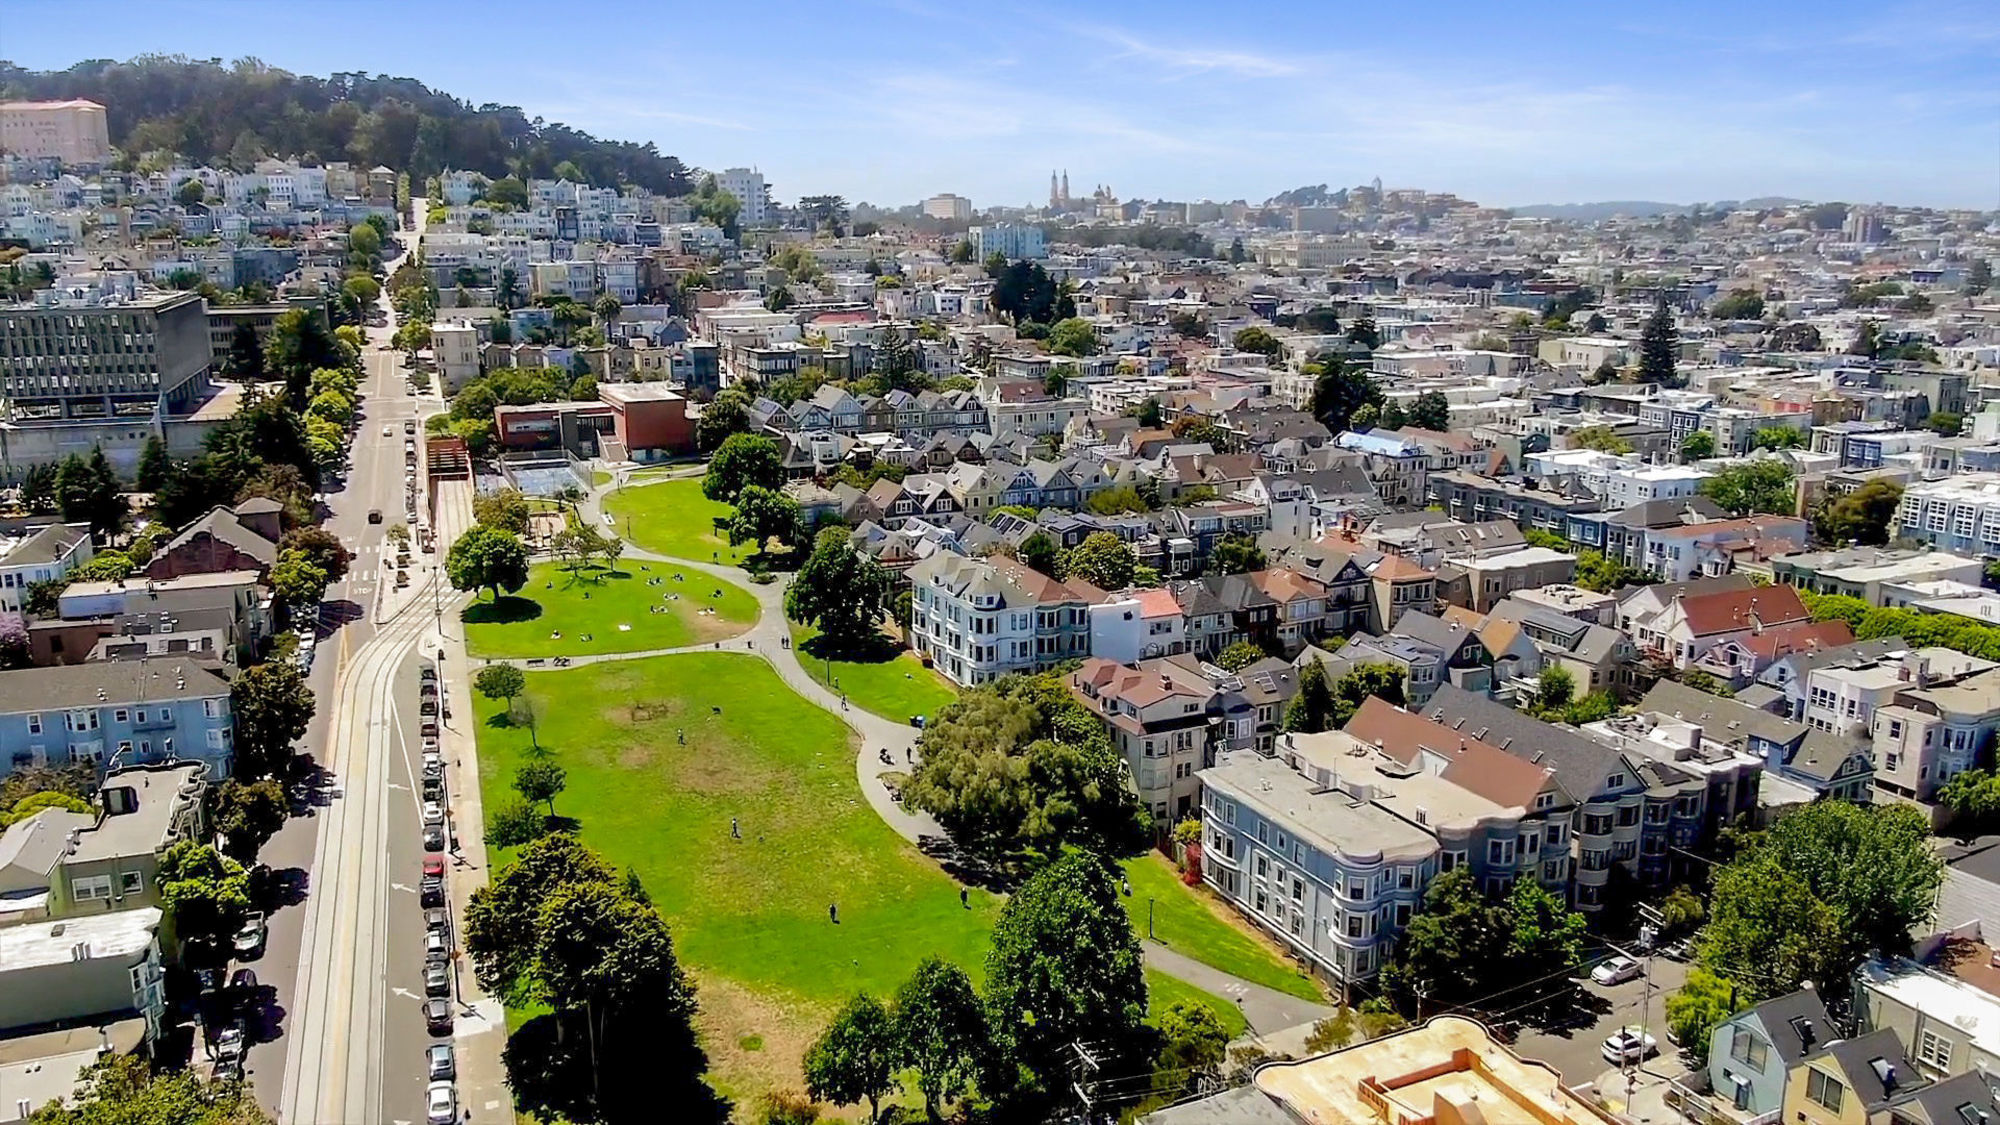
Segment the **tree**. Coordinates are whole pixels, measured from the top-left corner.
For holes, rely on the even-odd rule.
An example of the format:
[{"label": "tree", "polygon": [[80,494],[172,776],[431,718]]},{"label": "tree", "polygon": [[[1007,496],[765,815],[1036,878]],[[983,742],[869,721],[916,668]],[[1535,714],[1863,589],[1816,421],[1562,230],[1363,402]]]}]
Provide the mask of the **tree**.
[{"label": "tree", "polygon": [[1737,985],[1707,968],[1697,966],[1691,969],[1682,988],[1668,997],[1666,1003],[1666,1020],[1675,1043],[1700,1067],[1707,1063],[1713,1029],[1743,1008]]},{"label": "tree", "polygon": [[1544,667],[1537,684],[1536,703],[1543,711],[1558,711],[1569,704],[1574,694],[1574,678],[1568,670],[1559,664],[1551,662]]},{"label": "tree", "polygon": [[1265,569],[1266,558],[1254,539],[1245,534],[1231,533],[1216,542],[1211,555],[1210,566],[1218,573],[1227,575],[1250,572]]},{"label": "tree", "polygon": [[1931,414],[1924,423],[1924,427],[1944,437],[1958,437],[1963,427],[1963,415],[1950,412],[1939,411]]},{"label": "tree", "polygon": [[1837,544],[1850,542],[1878,546],[1886,544],[1892,536],[1896,516],[1904,491],[1903,485],[1881,479],[1869,481],[1854,490],[1826,499],[1814,516],[1815,533],[1822,542]]},{"label": "tree", "polygon": [[316,566],[308,555],[296,549],[280,549],[269,573],[269,580],[273,590],[281,604],[294,614],[316,605],[323,598],[330,583],[327,573]]},{"label": "tree", "polygon": [[896,993],[894,1008],[895,1066],[915,1071],[918,1090],[923,1094],[927,1120],[938,1121],[940,1103],[960,1096],[972,1081],[986,1039],[984,1014],[968,975],[957,966],[933,956],[923,959]]},{"label": "tree", "polygon": [[1393,665],[1371,663],[1360,665],[1344,675],[1333,684],[1334,708],[1330,727],[1343,728],[1368,697],[1375,696],[1400,707],[1406,702],[1403,670]]},{"label": "tree", "polygon": [[1142,428],[1151,429],[1160,428],[1164,422],[1163,411],[1157,398],[1149,397],[1132,407],[1132,413]]},{"label": "tree", "polygon": [[1427,391],[1418,395],[1408,410],[1409,425],[1437,432],[1451,432],[1449,402],[1441,391]]},{"label": "tree", "polygon": [[353,555],[335,534],[320,527],[306,526],[296,528],[284,534],[279,543],[280,552],[295,552],[326,575],[329,582],[338,580],[347,574]]},{"label": "tree", "polygon": [[1275,360],[1282,356],[1283,344],[1266,329],[1258,326],[1250,326],[1236,332],[1232,340],[1233,346],[1239,351],[1263,355],[1270,359]]},{"label": "tree", "polygon": [[703,482],[703,494],[710,500],[733,504],[741,490],[752,485],[775,491],[781,488],[785,480],[782,458],[775,443],[766,438],[740,433],[731,435],[721,443],[710,461]]},{"label": "tree", "polygon": [[1375,405],[1379,411],[1383,398],[1381,390],[1365,368],[1349,368],[1338,358],[1328,361],[1325,368],[1317,379],[1308,408],[1310,413],[1335,434],[1351,429],[1350,419],[1363,405]]},{"label": "tree", "polygon": [[1615,432],[1611,427],[1603,425],[1581,427],[1568,434],[1571,448],[1595,450],[1619,456],[1634,452],[1634,446]]},{"label": "tree", "polygon": [[1098,351],[1099,346],[1094,327],[1090,321],[1073,317],[1056,322],[1051,328],[1047,342],[1050,351],[1055,354],[1077,357],[1093,355]]},{"label": "tree", "polygon": [[229,690],[234,733],[235,775],[253,778],[283,773],[291,764],[294,744],[304,736],[314,712],[315,698],[296,665],[288,661],[274,661],[251,666],[238,675]]},{"label": "tree", "polygon": [[204,1080],[191,1070],[155,1072],[143,1055],[108,1054],[79,1073],[74,1093],[43,1105],[28,1119],[35,1125],[272,1125],[274,1119],[259,1105],[249,1084],[237,1079]]},{"label": "tree", "polygon": [[1373,317],[1365,314],[1351,323],[1346,334],[1347,341],[1372,349],[1380,347],[1382,341],[1378,327]]},{"label": "tree", "polygon": [[1503,968],[1504,978],[1528,981],[1544,980],[1551,974],[1579,964],[1587,923],[1582,914],[1570,908],[1564,898],[1530,877],[1516,883],[1504,902],[1503,923],[1508,933]]},{"label": "tree", "polygon": [[466,532],[449,548],[446,559],[446,574],[455,589],[471,591],[483,588],[490,589],[496,601],[503,591],[510,593],[520,590],[528,578],[528,554],[519,538],[509,533],[485,526],[476,526]]},{"label": "tree", "polygon": [[736,508],[727,528],[731,546],[746,542],[753,544],[761,554],[774,538],[781,549],[789,549],[794,546],[801,527],[801,512],[798,503],[782,492],[757,485],[743,487],[736,499]]},{"label": "tree", "polygon": [[1779,450],[1803,447],[1809,438],[1806,431],[1790,426],[1760,427],[1754,434],[1751,443],[1753,448]]},{"label": "tree", "polygon": [[56,469],[54,488],[57,504],[63,519],[68,522],[87,522],[98,534],[111,534],[121,526],[129,510],[120,494],[120,482],[99,446],[87,458],[74,454],[65,458]]},{"label": "tree", "polygon": [[730,436],[747,432],[750,428],[749,399],[740,392],[732,388],[719,394],[704,407],[696,425],[696,441],[698,449],[705,452],[718,449]]},{"label": "tree", "polygon": [[1875,321],[1864,321],[1855,339],[1846,350],[1847,354],[1859,356],[1871,359],[1877,358],[1882,349],[1879,327]]},{"label": "tree", "polygon": [[1242,264],[1248,260],[1248,256],[1241,238],[1237,237],[1232,240],[1227,252],[1227,260],[1232,264]]},{"label": "tree", "polygon": [[1728,294],[1713,301],[1708,308],[1709,316],[1719,320],[1758,320],[1765,315],[1765,303],[1763,297],[1754,290],[1746,288],[1734,288]]},{"label": "tree", "polygon": [[1365,403],[1355,410],[1349,418],[1346,428],[1351,431],[1365,433],[1381,424],[1381,412],[1374,403]]},{"label": "tree", "polygon": [[1248,641],[1238,641],[1224,649],[1216,658],[1216,665],[1230,672],[1238,671],[1265,658],[1265,653],[1255,644]]},{"label": "tree", "polygon": [[163,440],[157,436],[151,436],[144,445],[137,466],[135,483],[138,491],[149,493],[157,491],[171,472],[172,463]]},{"label": "tree", "polygon": [[1704,430],[1697,430],[1687,435],[1683,440],[1680,447],[1680,459],[1684,464],[1712,457],[1715,453],[1715,441],[1711,432]]},{"label": "tree", "polygon": [[217,948],[230,938],[250,910],[248,878],[242,865],[209,845],[192,840],[182,840],[171,845],[159,860],[156,880],[165,914],[171,919],[172,930],[178,943]]},{"label": "tree", "polygon": [[934,716],[921,736],[920,762],[904,792],[905,803],[931,813],[966,853],[998,866],[1042,859],[1073,845],[1124,855],[1143,847],[1150,834],[1150,818],[1125,779],[1125,761],[1111,745],[1102,723],[1079,704],[1056,673],[1010,676],[969,690]]},{"label": "tree", "polygon": [[1755,513],[1790,515],[1795,509],[1794,471],[1784,461],[1774,458],[1724,467],[1699,484],[1698,491],[1734,516],[1745,516]]},{"label": "tree", "polygon": [[1067,854],[1031,876],[1010,899],[995,926],[987,963],[987,1005],[993,1046],[999,1056],[1050,1088],[1063,1083],[1070,1044],[1081,1040],[1103,1044],[1103,1057],[1114,1061],[1137,1044],[1146,1007],[1146,988],[1137,938],[1121,904],[1108,862],[1095,854],[1079,851]]},{"label": "tree", "polygon": [[1158,1017],[1159,1048],[1153,1091],[1156,1097],[1173,1097],[1197,1090],[1203,1082],[1215,1079],[1227,1058],[1230,1035],[1207,1004],[1175,1000]]},{"label": "tree", "polygon": [[474,689],[481,695],[490,700],[505,700],[511,709],[512,700],[526,692],[526,674],[519,668],[510,664],[490,664],[481,668],[474,677]]},{"label": "tree", "polygon": [[271,777],[249,783],[237,778],[229,778],[213,791],[211,820],[216,831],[225,839],[224,850],[232,858],[242,863],[253,863],[261,848],[284,824],[288,816],[289,804],[284,788],[278,780]]},{"label": "tree", "polygon": [[894,1026],[887,1010],[871,995],[863,991],[849,1001],[805,1053],[803,1064],[807,1091],[813,1098],[841,1105],[853,1105],[865,1100],[869,1105],[868,1121],[878,1121],[881,1097],[900,1087],[894,1075],[898,1049]]},{"label": "tree", "polygon": [[1396,949],[1394,958],[1383,970],[1383,987],[1401,996],[1420,998],[1425,1006],[1454,1006],[1477,999],[1486,992],[1508,938],[1501,913],[1479,893],[1470,869],[1462,865],[1433,879],[1423,897],[1421,909],[1412,917]]},{"label": "tree", "polygon": [[1130,585],[1137,565],[1137,557],[1130,545],[1111,532],[1094,532],[1069,553],[1066,565],[1068,576],[1081,578],[1102,589],[1112,591],[1123,589]]},{"label": "tree", "polygon": [[1289,732],[1304,733],[1319,733],[1328,729],[1332,721],[1335,705],[1324,662],[1316,658],[1307,661],[1299,670],[1297,693],[1287,707],[1284,716],[1284,729]]},{"label": "tree", "polygon": [[548,898],[561,888],[598,883],[609,884],[615,876],[611,867],[568,833],[551,833],[522,849],[511,864],[504,866],[489,885],[474,892],[465,916],[465,943],[480,984],[490,992],[517,999],[528,999],[543,908]]},{"label": "tree", "polygon": [[549,817],[534,805],[524,800],[514,800],[497,809],[488,818],[486,840],[489,845],[504,848],[522,847],[539,839],[550,832]]},{"label": "tree", "polygon": [[474,498],[475,523],[517,536],[526,533],[530,521],[531,509],[525,496],[516,488],[505,488]]},{"label": "tree", "polygon": [[1968,269],[1964,290],[1965,294],[1971,296],[1981,295],[1991,288],[1993,283],[1993,270],[1989,259],[1981,257],[1973,260]]},{"label": "tree", "polygon": [[1061,551],[1055,540],[1044,531],[1036,530],[1019,547],[1020,561],[1035,571],[1059,579],[1062,575],[1062,564]]},{"label": "tree", "polygon": [[1642,329],[1638,378],[1641,383],[1672,385],[1676,380],[1676,363],[1678,348],[1678,335],[1673,316],[1663,299],[1658,303]]},{"label": "tree", "polygon": [[287,401],[294,411],[304,408],[312,373],[321,368],[343,366],[347,360],[341,345],[318,315],[303,309],[293,309],[279,315],[273,322],[266,339],[264,351],[264,371],[285,383]]},{"label": "tree", "polygon": [[551,817],[555,814],[554,798],[566,788],[566,771],[560,766],[552,762],[538,761],[525,764],[516,770],[512,785],[525,801],[532,803],[547,803]]},{"label": "tree", "polygon": [[1839,944],[1836,912],[1815,896],[1809,883],[1800,874],[1785,869],[1774,855],[1743,856],[1722,869],[1713,886],[1709,924],[1702,930],[1697,960],[1714,971],[1731,973],[1756,986],[1747,1001],[1792,991],[1807,980],[1828,981],[1835,971],[1833,951]]},{"label": "tree", "polygon": [[886,571],[872,559],[855,550],[844,528],[835,527],[820,531],[812,551],[785,592],[785,613],[793,621],[815,625],[837,651],[862,651],[875,636],[887,609],[892,585]]},{"label": "tree", "polygon": [[969,240],[963,238],[952,247],[950,258],[951,264],[969,264],[973,262],[977,250]]}]

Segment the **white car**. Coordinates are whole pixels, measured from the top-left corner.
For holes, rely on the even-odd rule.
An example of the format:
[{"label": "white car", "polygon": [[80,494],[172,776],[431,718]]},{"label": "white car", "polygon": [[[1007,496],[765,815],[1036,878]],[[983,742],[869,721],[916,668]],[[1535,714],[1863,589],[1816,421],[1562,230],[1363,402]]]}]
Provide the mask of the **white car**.
[{"label": "white car", "polygon": [[450,1081],[437,1081],[429,1084],[427,1088],[427,1122],[431,1125],[455,1125],[457,1118],[457,1107],[454,1087]]},{"label": "white car", "polygon": [[1642,966],[1633,959],[1618,955],[1598,965],[1592,970],[1590,975],[1593,982],[1602,986],[1610,986],[1636,979],[1642,974]]},{"label": "white car", "polygon": [[1606,1061],[1619,1066],[1640,1063],[1658,1052],[1657,1039],[1634,1026],[1627,1026],[1614,1033],[1604,1041],[1601,1052]]},{"label": "white car", "polygon": [[422,822],[427,825],[442,824],[444,819],[444,813],[440,803],[433,801],[425,801],[422,807]]}]

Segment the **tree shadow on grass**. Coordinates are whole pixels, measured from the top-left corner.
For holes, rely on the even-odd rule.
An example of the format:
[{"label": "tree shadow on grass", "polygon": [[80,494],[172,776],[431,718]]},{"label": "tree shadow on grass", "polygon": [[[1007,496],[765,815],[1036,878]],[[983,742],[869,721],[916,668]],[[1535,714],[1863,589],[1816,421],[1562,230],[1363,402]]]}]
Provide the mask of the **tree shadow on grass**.
[{"label": "tree shadow on grass", "polygon": [[798,646],[801,652],[812,659],[874,664],[891,662],[907,651],[884,634],[875,633],[857,643],[837,644],[825,634],[814,636]]},{"label": "tree shadow on grass", "polygon": [[[673,1106],[672,1119],[697,1125],[718,1125],[729,1118],[733,1106],[699,1079],[708,1061],[691,1033],[669,1021],[642,1026],[634,1019],[615,1020],[595,1044],[578,1018],[565,1027],[563,1017],[552,1013],[533,1017],[507,1038],[503,1059],[516,1107],[545,1120],[556,1118],[613,1123],[662,1121],[661,1107]],[[592,1064],[593,1046],[596,1054],[595,1078]]]},{"label": "tree shadow on grass", "polygon": [[544,611],[540,603],[529,598],[508,595],[491,602],[476,602],[466,607],[462,614],[462,621],[467,624],[510,624],[535,620],[542,616]]}]

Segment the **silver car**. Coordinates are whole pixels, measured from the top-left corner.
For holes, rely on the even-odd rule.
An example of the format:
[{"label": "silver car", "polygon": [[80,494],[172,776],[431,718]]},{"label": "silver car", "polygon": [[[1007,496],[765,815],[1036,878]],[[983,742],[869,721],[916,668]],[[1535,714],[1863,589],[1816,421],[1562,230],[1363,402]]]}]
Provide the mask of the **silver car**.
[{"label": "silver car", "polygon": [[434,1044],[426,1050],[428,1078],[432,1081],[450,1080],[455,1078],[455,1056],[453,1047],[449,1044]]}]

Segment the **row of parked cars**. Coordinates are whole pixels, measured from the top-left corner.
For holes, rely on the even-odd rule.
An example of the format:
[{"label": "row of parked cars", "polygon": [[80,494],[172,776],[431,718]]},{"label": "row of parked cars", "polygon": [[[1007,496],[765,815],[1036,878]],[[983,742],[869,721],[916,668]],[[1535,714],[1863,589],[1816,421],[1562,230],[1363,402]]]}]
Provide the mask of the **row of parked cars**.
[{"label": "row of parked cars", "polygon": [[[442,706],[437,669],[432,663],[422,661],[419,668],[420,731],[423,751],[421,771],[423,854],[419,893],[425,921],[423,986],[424,990],[423,1012],[427,1029],[432,1036],[449,1037],[453,1031],[452,925],[446,902],[446,865],[443,853],[448,845],[445,774],[437,724]],[[451,1043],[434,1043],[426,1049],[426,1120],[433,1125],[451,1125],[457,1118],[455,1053]]]}]

